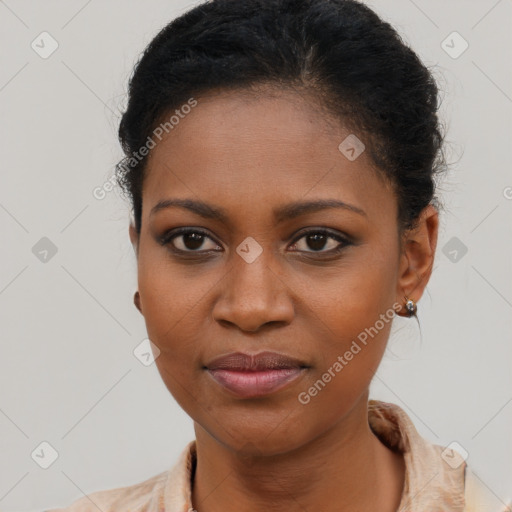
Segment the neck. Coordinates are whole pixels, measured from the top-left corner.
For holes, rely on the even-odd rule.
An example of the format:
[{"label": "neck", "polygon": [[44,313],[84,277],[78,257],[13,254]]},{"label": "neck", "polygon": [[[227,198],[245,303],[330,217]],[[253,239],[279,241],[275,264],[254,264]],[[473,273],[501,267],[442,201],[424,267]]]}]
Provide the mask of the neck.
[{"label": "neck", "polygon": [[402,456],[391,451],[380,442],[368,425],[367,394],[365,394],[352,410],[332,428],[307,444],[289,452],[277,455],[244,457],[221,444],[196,424],[197,464],[192,492],[192,501],[197,512],[216,512],[276,510],[298,511],[311,510],[357,512],[370,509],[393,512],[398,509],[405,470]]}]

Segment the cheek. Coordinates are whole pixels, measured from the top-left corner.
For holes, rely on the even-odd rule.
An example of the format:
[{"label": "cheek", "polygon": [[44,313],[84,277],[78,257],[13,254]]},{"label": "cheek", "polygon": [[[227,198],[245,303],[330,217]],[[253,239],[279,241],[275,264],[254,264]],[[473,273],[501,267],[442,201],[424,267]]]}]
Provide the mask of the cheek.
[{"label": "cheek", "polygon": [[138,264],[138,286],[141,297],[143,313],[149,336],[164,352],[170,340],[177,339],[177,333],[187,332],[189,317],[193,317],[200,308],[202,295],[205,293],[203,280],[192,277],[190,270],[179,267],[171,262],[170,258],[162,248],[148,249],[141,251]]},{"label": "cheek", "polygon": [[394,305],[397,274],[395,255],[377,256],[369,254],[367,260],[348,266],[345,270],[329,276],[329,285],[323,288],[323,294],[318,293],[318,287],[310,286],[310,300],[318,320],[318,333],[317,344],[318,364],[309,383],[313,388],[303,390],[308,395],[304,399],[319,403],[334,400],[337,409],[346,406],[368,387],[384,353],[395,313]]},{"label": "cheek", "polygon": [[324,322],[335,334],[339,334],[344,340],[355,337],[361,332],[370,327],[379,319],[381,314],[392,315],[393,311],[392,307],[396,300],[396,288],[398,276],[398,255],[385,253],[381,257],[376,250],[358,251],[357,256],[341,268],[325,276],[324,283],[321,287],[311,282],[308,288],[308,301],[321,317]]},{"label": "cheek", "polygon": [[379,318],[381,310],[375,320],[369,321],[368,313],[357,316],[344,315],[339,317],[338,324],[333,327],[332,331],[340,336],[333,335],[323,344],[321,360],[308,380],[298,392],[296,399],[302,408],[302,413],[312,420],[308,422],[327,428],[349,412],[368,389],[384,353],[392,322],[392,310],[387,317]]},{"label": "cheek", "polygon": [[206,305],[205,297],[218,279],[210,273],[204,271],[204,276],[198,276],[199,268],[179,266],[171,263],[170,258],[165,256],[165,251],[146,249],[144,255],[139,258],[138,271],[138,284],[141,298],[145,324],[149,339],[157,346],[160,351],[155,363],[167,388],[185,410],[189,409],[189,402],[195,400],[196,388],[195,382],[201,372],[200,365],[200,347],[209,342],[205,338],[210,331],[204,326],[210,317]]}]

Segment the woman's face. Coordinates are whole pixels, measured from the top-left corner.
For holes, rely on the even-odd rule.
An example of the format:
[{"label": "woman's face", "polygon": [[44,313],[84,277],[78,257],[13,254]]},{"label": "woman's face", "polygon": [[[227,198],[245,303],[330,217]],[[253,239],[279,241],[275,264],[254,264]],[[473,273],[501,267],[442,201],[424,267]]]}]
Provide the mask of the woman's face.
[{"label": "woman's face", "polygon": [[[373,172],[367,152],[351,153],[349,140],[339,148],[350,132],[325,120],[317,109],[291,93],[254,99],[233,93],[198,98],[198,105],[151,150],[143,192],[143,211],[140,238],[131,227],[132,240],[137,247],[140,305],[150,339],[161,351],[155,362],[166,385],[180,405],[199,427],[223,444],[239,451],[250,444],[269,454],[290,451],[323,434],[339,422],[365,395],[385,349],[395,303],[403,304],[403,267],[397,223],[397,204],[393,190]],[[242,357],[234,357],[216,366],[213,360],[236,352],[250,355],[272,352],[294,359],[296,365],[271,356],[266,367],[246,368]],[[189,207],[174,205],[153,210],[161,201],[184,200]],[[331,202],[331,207],[307,206],[318,201]],[[173,237],[181,227],[190,231]]]}]

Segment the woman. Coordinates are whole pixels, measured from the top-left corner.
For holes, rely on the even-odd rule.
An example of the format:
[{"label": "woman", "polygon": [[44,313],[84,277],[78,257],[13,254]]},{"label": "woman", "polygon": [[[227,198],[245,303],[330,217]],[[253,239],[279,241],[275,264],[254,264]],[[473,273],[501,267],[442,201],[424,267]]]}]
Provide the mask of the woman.
[{"label": "woman", "polygon": [[435,195],[435,177],[446,169],[438,111],[438,90],[432,75],[390,25],[356,0],[215,0],[197,6],[165,27],[147,47],[130,80],[129,102],[118,132],[126,157],[117,167],[119,182],[132,203],[134,218],[128,230],[138,261],[138,290],[133,301],[145,320],[159,372],[170,393],[193,420],[196,436],[172,469],[137,485],[96,492],[75,501],[67,510],[201,512],[283,510],[287,511],[501,511],[455,449],[434,445],[421,437],[405,412],[397,405],[369,399],[369,386],[385,351],[394,315],[414,317],[432,271],[438,235],[439,204]]}]

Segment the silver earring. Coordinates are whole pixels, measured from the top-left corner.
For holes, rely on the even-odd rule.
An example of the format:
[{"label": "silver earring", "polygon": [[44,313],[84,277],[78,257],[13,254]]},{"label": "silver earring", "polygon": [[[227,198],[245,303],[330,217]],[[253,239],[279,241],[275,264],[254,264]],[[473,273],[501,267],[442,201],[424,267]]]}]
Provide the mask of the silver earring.
[{"label": "silver earring", "polygon": [[408,316],[410,317],[415,315],[417,311],[417,306],[414,300],[405,297],[406,300],[405,307]]}]

